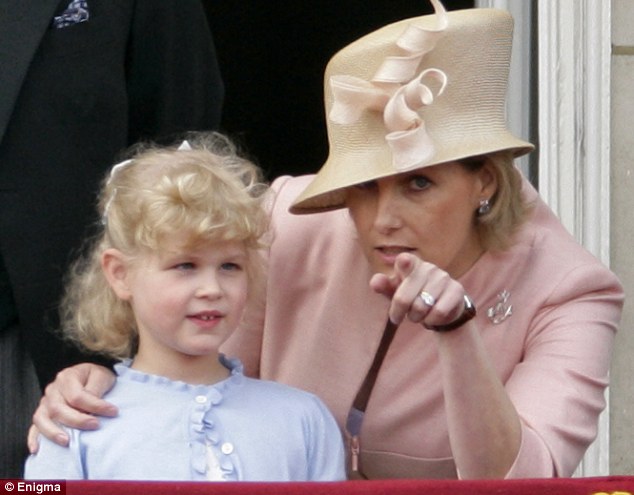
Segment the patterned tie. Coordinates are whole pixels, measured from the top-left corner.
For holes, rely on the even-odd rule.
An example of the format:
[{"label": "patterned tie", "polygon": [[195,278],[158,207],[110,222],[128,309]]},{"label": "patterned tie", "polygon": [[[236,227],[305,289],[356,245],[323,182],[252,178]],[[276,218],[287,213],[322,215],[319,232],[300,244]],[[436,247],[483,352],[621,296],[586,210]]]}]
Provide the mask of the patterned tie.
[{"label": "patterned tie", "polygon": [[89,14],[87,0],[72,0],[69,4],[65,11],[58,16],[54,17],[52,24],[52,27],[57,28],[63,28],[89,20]]}]

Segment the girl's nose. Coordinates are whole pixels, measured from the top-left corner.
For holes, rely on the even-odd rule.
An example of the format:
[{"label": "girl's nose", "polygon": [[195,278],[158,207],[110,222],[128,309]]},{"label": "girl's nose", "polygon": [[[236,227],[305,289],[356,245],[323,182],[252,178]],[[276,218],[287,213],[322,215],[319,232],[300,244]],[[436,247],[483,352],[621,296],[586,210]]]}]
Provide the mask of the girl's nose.
[{"label": "girl's nose", "polygon": [[205,298],[216,299],[220,298],[223,292],[222,288],[217,279],[215,275],[207,275],[201,278],[195,293],[196,297]]}]

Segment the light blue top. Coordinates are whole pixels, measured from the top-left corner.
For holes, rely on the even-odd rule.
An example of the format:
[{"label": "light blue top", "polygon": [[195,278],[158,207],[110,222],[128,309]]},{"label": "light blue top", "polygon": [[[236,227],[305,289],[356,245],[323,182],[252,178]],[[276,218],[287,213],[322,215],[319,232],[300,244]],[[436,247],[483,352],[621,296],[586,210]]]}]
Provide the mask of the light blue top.
[{"label": "light blue top", "polygon": [[232,371],[230,377],[214,385],[192,385],[133,370],[126,361],[115,366],[118,377],[115,385],[105,398],[119,408],[119,416],[115,418],[100,418],[101,427],[94,431],[69,430],[70,448],[61,447],[42,437],[38,454],[28,457],[24,477],[31,479],[207,480],[206,448],[209,444],[220,465],[222,479],[229,481],[328,481],[345,479],[344,458],[341,433],[330,412],[316,396],[278,383],[244,377],[240,361],[222,357],[220,361]]}]

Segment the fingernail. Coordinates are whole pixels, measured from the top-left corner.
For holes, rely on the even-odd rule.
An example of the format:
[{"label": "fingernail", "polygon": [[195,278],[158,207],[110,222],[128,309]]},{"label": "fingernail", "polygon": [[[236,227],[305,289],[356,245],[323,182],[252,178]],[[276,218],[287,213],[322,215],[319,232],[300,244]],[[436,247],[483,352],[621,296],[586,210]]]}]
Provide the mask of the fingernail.
[{"label": "fingernail", "polygon": [[412,268],[413,267],[413,263],[411,258],[408,256],[403,258],[402,265],[403,269],[408,270]]},{"label": "fingernail", "polygon": [[86,428],[91,429],[97,429],[99,425],[99,421],[96,419],[91,419],[86,421]]},{"label": "fingernail", "polygon": [[114,406],[110,407],[109,406],[106,410],[106,414],[109,416],[114,416],[118,415],[118,409]]},{"label": "fingernail", "polygon": [[389,319],[391,323],[398,326],[400,323],[400,321],[396,319],[395,319],[391,316],[390,315]]},{"label": "fingernail", "polygon": [[63,434],[59,434],[55,436],[55,442],[61,445],[68,445],[69,441],[69,437],[67,435]]}]

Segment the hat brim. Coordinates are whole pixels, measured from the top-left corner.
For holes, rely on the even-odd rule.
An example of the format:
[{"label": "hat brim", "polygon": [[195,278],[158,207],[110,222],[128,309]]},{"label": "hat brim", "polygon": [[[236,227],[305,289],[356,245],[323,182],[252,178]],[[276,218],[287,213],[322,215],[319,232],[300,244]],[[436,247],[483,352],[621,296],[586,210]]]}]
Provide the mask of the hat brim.
[{"label": "hat brim", "polygon": [[[388,170],[382,166],[377,166],[375,171],[369,170],[378,158],[372,151],[372,156],[364,156],[362,150],[357,153],[352,153],[334,158],[330,157],[319,172],[302,193],[298,196],[289,209],[292,214],[307,214],[339,209],[345,207],[346,194],[345,190],[349,187],[364,183],[369,181],[422,169],[428,167],[465,159],[470,157],[481,156],[503,151],[511,151],[514,157],[519,157],[532,152],[535,148],[533,144],[522,140],[509,133],[495,135],[494,142],[472,142],[467,145],[463,144],[454,148],[458,152],[452,153],[450,149],[444,148],[444,152],[438,154],[424,166],[403,172]],[[391,156],[385,156],[384,160],[390,160]],[[338,186],[333,188],[333,183]]]},{"label": "hat brim", "polygon": [[[533,145],[514,136],[507,128],[505,102],[512,45],[513,19],[507,11],[496,9],[466,9],[447,13],[447,22],[441,37],[420,56],[403,47],[411,45],[408,33],[413,32],[421,44],[436,34],[438,15],[433,15],[399,21],[379,29],[357,40],[335,54],[327,66],[324,79],[324,99],[328,131],[329,157],[314,179],[290,207],[291,212],[297,214],[312,213],[345,207],[346,188],[373,180],[472,157],[507,151],[520,156],[534,149]],[[439,76],[428,81],[421,76],[430,73]],[[396,90],[407,86],[407,93]],[[404,35],[407,43],[399,44]],[[415,98],[422,93],[426,98]]]}]

